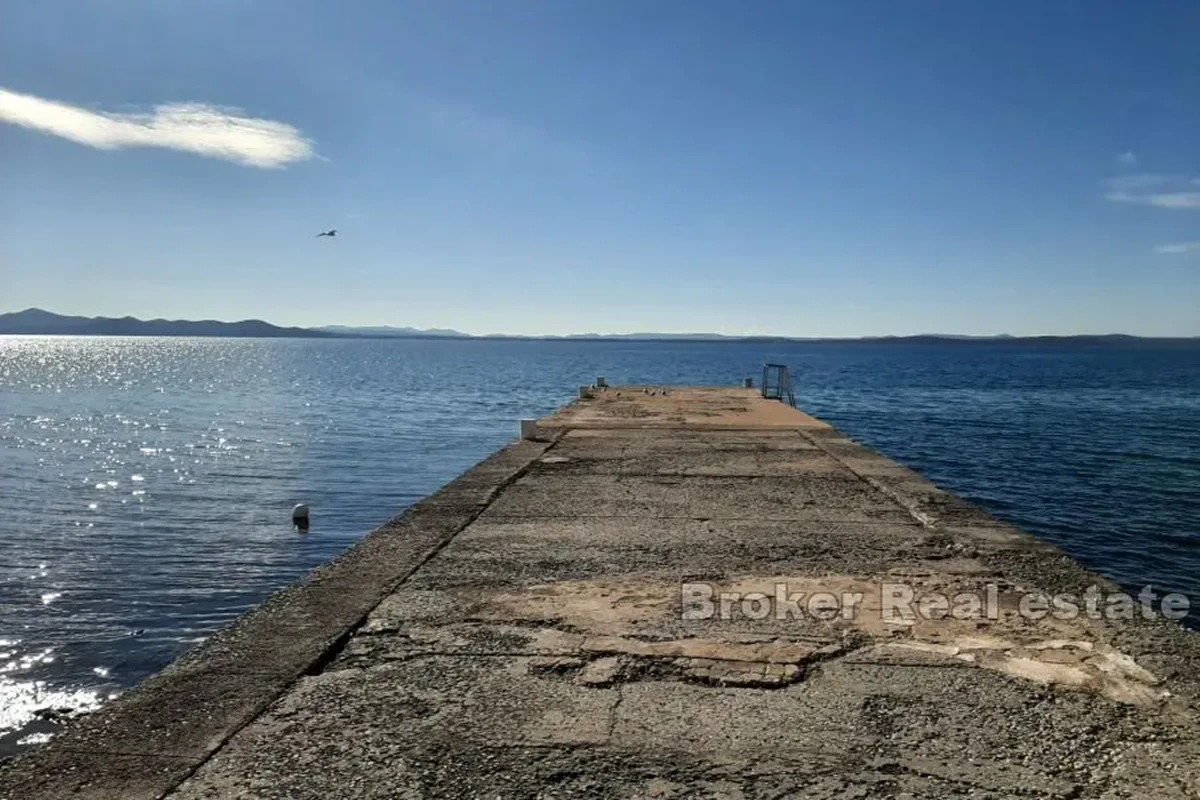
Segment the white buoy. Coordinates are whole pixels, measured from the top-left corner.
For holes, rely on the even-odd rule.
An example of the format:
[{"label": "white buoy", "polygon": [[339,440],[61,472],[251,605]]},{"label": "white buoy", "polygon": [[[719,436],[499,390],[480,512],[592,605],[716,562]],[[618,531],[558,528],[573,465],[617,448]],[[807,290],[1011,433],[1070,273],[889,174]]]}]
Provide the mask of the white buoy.
[{"label": "white buoy", "polygon": [[291,513],[292,520],[295,526],[305,530],[309,524],[309,506],[302,503],[294,506]]}]

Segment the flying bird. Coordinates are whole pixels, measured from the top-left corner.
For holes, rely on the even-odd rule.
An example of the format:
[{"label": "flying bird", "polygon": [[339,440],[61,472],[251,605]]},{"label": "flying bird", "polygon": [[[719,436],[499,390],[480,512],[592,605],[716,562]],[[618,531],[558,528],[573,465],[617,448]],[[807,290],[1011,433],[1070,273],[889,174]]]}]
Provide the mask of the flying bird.
[{"label": "flying bird", "polygon": [[332,229],[320,233],[314,238],[329,237],[336,237],[337,233],[337,229]]}]

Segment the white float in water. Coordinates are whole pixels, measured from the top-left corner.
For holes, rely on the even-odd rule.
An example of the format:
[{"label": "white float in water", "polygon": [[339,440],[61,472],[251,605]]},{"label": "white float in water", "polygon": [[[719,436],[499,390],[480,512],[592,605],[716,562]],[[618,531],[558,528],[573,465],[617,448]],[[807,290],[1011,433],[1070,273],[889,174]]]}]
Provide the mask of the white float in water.
[{"label": "white float in water", "polygon": [[306,529],[309,523],[309,506],[302,503],[294,506],[291,513],[293,523],[299,528]]}]

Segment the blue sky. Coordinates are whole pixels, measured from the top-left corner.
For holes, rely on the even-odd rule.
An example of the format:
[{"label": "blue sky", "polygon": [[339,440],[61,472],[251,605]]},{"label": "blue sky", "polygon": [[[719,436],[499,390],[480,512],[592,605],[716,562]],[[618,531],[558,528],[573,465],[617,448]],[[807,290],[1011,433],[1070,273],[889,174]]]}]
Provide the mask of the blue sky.
[{"label": "blue sky", "polygon": [[[1200,335],[1200,5],[1176,2],[869,2],[529,1],[255,0],[6,0],[0,35],[0,311],[38,306],[65,313],[235,319],[253,316],[284,324],[387,324],[512,333],[651,330],[812,335],[1129,332],[1151,335]],[[337,240],[312,238],[335,226]]]}]

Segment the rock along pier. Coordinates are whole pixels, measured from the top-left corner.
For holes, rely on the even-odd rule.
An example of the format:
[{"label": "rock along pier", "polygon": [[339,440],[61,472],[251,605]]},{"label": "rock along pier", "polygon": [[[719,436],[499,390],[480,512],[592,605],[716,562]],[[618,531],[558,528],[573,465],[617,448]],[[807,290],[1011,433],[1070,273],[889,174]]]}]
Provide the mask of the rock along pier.
[{"label": "rock along pier", "polygon": [[594,387],[499,451],[305,579],[281,592],[102,711],[79,720],[43,748],[0,766],[0,799],[197,800],[204,798],[1056,798],[1196,798],[1200,789],[1200,637],[1162,619],[1043,615],[1029,595],[1117,591],[1066,557],[801,412],[745,389]]}]

